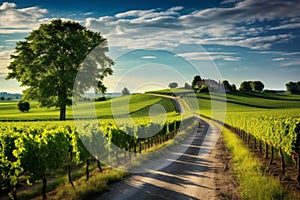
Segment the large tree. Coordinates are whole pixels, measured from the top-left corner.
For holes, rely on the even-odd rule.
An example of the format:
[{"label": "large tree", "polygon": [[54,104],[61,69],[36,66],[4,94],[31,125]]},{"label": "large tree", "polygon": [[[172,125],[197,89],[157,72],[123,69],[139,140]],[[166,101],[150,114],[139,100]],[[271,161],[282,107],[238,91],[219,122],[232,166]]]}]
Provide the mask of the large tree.
[{"label": "large tree", "polygon": [[[63,120],[66,118],[66,106],[72,105],[72,93],[75,80],[79,70],[85,72],[86,78],[81,80],[77,85],[80,89],[76,90],[76,96],[80,96],[88,89],[92,86],[104,86],[102,83],[104,77],[113,73],[110,67],[114,62],[104,54],[108,51],[107,41],[99,33],[88,30],[78,23],[70,21],[63,21],[59,19],[55,19],[48,24],[43,24],[36,30],[32,31],[28,37],[23,41],[18,42],[15,48],[15,54],[11,56],[12,61],[8,67],[10,71],[6,79],[16,78],[21,84],[21,86],[27,86],[29,89],[23,90],[25,100],[38,100],[42,106],[51,107],[58,107],[60,110],[60,119]],[[97,88],[101,91],[106,89]]]}]

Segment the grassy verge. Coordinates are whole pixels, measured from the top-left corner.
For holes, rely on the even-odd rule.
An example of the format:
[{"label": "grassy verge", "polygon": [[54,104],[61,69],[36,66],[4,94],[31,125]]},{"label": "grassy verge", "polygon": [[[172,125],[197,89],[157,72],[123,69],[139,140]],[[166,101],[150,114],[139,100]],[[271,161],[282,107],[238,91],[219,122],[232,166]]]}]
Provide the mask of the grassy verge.
[{"label": "grassy verge", "polygon": [[86,182],[85,177],[83,177],[79,179],[74,182],[74,187],[68,184],[62,186],[55,191],[54,194],[49,195],[53,197],[50,199],[66,199],[70,200],[85,199],[90,199],[105,192],[109,190],[109,184],[122,180],[125,177],[129,175],[127,174],[129,173],[111,169],[107,169],[101,173],[95,171],[97,171],[98,170],[93,171],[91,178],[87,181]]},{"label": "grassy verge", "polygon": [[269,176],[265,175],[263,171],[264,167],[259,160],[255,158],[248,148],[245,147],[242,140],[228,129],[224,128],[222,132],[223,134],[225,143],[228,149],[232,152],[233,158],[234,172],[237,178],[240,185],[239,191],[242,199],[254,199],[258,200],[275,199],[291,199],[291,197],[286,193],[281,185],[279,180]]}]

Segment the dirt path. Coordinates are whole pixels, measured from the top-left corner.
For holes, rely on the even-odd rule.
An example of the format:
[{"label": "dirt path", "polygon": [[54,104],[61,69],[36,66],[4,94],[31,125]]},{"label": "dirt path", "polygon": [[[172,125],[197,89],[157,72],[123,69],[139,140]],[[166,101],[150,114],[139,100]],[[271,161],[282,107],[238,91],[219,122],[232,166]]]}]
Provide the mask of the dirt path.
[{"label": "dirt path", "polygon": [[[202,120],[196,134],[190,136],[176,147],[169,158],[164,157],[151,161],[151,163],[160,164],[167,161],[171,164],[158,170],[149,170],[144,173],[139,173],[133,174],[121,182],[114,184],[110,189],[110,191],[98,197],[97,199],[117,200],[132,199],[141,199],[145,200],[150,199],[218,199],[236,199],[235,195],[227,194],[220,195],[227,192],[220,188],[224,184],[225,189],[230,191],[235,189],[231,183],[231,188],[229,188],[230,181],[226,183],[227,177],[222,174],[227,172],[230,165],[226,163],[222,163],[222,156],[224,149],[217,147],[207,154],[207,145],[210,143],[203,142],[206,135],[209,134],[217,134],[218,129],[213,125]],[[173,155],[178,155],[179,153],[178,159],[171,160]],[[183,153],[181,147],[187,147]],[[222,178],[226,178],[225,182]]]}]

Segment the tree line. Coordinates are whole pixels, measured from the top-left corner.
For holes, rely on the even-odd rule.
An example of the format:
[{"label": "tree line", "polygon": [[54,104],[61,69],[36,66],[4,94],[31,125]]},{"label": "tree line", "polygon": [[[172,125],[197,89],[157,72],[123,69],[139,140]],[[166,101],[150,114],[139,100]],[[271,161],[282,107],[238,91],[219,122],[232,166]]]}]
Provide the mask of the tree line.
[{"label": "tree line", "polygon": [[[261,81],[243,81],[240,85],[239,89],[238,90],[235,84],[229,84],[231,83],[227,80],[223,80],[222,82],[218,82],[214,80],[210,79],[202,79],[199,75],[195,75],[193,79],[191,83],[192,84],[186,83],[184,84],[183,88],[186,89],[191,89],[195,91],[196,92],[202,92],[217,91],[221,91],[221,88],[225,90],[225,92],[231,92],[239,90],[240,91],[254,91],[261,92],[263,91],[271,93],[273,92],[275,93],[278,91],[272,90],[264,90],[265,86]],[[300,94],[300,81],[296,82],[292,82],[286,83],[286,91],[292,94]],[[178,87],[178,83],[174,82],[170,82],[168,86],[168,87],[172,89]],[[212,85],[219,86],[216,90],[216,87],[212,87]]]}]

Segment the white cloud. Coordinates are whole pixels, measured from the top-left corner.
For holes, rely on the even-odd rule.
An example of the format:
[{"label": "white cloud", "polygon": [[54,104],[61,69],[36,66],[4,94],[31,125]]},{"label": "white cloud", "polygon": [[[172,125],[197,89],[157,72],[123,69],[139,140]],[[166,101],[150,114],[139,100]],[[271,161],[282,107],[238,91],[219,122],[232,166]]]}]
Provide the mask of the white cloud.
[{"label": "white cloud", "polygon": [[16,6],[16,4],[14,3],[5,2],[0,6],[0,10],[5,10],[9,9],[17,7]]},{"label": "white cloud", "polygon": [[83,13],[84,16],[93,15],[95,13],[93,12],[86,12],[88,13]]},{"label": "white cloud", "polygon": [[[300,4],[294,1],[264,0],[259,1],[253,0],[246,0],[237,3],[229,7],[211,8],[199,10],[183,15],[179,14],[183,7],[175,7],[165,10],[158,9],[140,10],[133,10],[117,14],[114,16],[105,16],[98,18],[88,18],[86,21],[86,26],[93,30],[99,31],[107,37],[111,39],[110,45],[117,46],[123,46],[127,48],[131,45],[136,47],[136,44],[143,48],[152,47],[154,43],[161,43],[161,46],[172,47],[192,43],[174,37],[170,34],[160,34],[164,37],[152,37],[157,42],[146,42],[143,40],[153,33],[147,32],[138,33],[134,30],[140,28],[155,27],[160,28],[164,28],[184,33],[195,39],[199,44],[213,44],[229,46],[239,46],[257,50],[270,49],[274,43],[284,43],[289,41],[293,38],[292,34],[271,34],[266,31],[272,29],[280,28],[280,26],[258,24],[253,22],[262,22],[276,20],[288,23],[293,23],[290,21],[300,15],[297,10],[300,9]],[[222,3],[230,3],[237,2],[230,0]],[[292,25],[286,25],[286,27],[292,28]]]},{"label": "white cloud", "polygon": [[247,47],[251,49],[268,49],[275,43],[284,43],[288,41],[292,38],[292,35],[290,34],[281,34],[279,35],[273,35],[269,36],[255,37],[247,38],[243,40],[238,41],[239,46]]},{"label": "white cloud", "polygon": [[272,61],[282,61],[287,59],[285,58],[279,57],[281,58],[273,58]]},{"label": "white cloud", "polygon": [[16,4],[12,3],[4,2],[0,7],[0,14],[1,28],[0,32],[5,34],[18,33],[20,32],[23,33],[27,31],[31,30],[35,28],[40,24],[42,19],[48,11],[35,6],[33,7],[22,8],[18,9]]},{"label": "white cloud", "polygon": [[158,57],[152,56],[144,56],[140,58],[147,59],[154,59]]},{"label": "white cloud", "polygon": [[29,33],[32,29],[23,28],[19,29],[4,29],[0,28],[0,34],[8,34],[23,33]]},{"label": "white cloud", "polygon": [[0,72],[2,75],[6,75],[8,73],[8,69],[6,67],[9,65],[10,61],[10,55],[11,55],[15,52],[11,50],[7,50],[5,51],[0,51]]},{"label": "white cloud", "polygon": [[281,65],[285,67],[292,66],[298,66],[299,68],[300,64],[300,59],[299,58],[297,59],[288,59],[290,60],[285,62]]},{"label": "white cloud", "polygon": [[226,61],[240,61],[241,59],[241,58],[237,56],[233,56],[235,55],[235,53],[225,52],[191,52],[187,53],[182,53],[175,55],[178,56],[179,56],[190,59],[191,60],[205,61],[208,60],[221,60],[219,59]]},{"label": "white cloud", "polygon": [[300,23],[289,23],[291,24],[286,24],[279,26],[270,28],[270,30],[274,30],[289,29],[295,29],[300,28]]},{"label": "white cloud", "polygon": [[221,4],[225,4],[234,3],[238,2],[240,0],[225,0],[221,2]]},{"label": "white cloud", "polygon": [[15,43],[19,41],[23,41],[25,39],[10,39],[8,40],[4,40],[5,43]]}]

